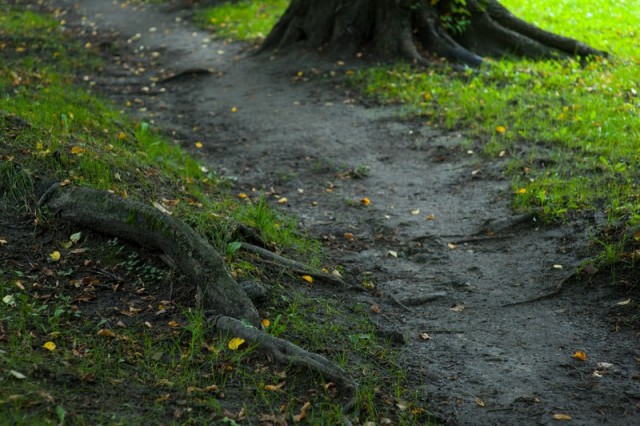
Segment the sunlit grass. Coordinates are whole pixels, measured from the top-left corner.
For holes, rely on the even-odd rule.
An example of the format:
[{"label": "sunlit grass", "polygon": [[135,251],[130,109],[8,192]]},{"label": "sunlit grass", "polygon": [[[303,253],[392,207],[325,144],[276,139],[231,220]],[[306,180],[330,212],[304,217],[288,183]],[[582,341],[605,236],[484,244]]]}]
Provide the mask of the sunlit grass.
[{"label": "sunlit grass", "polygon": [[237,2],[228,2],[216,7],[198,11],[196,15],[196,21],[201,25],[213,31],[218,37],[252,41],[264,39],[290,2],[286,0],[277,0],[255,1],[241,0]]}]

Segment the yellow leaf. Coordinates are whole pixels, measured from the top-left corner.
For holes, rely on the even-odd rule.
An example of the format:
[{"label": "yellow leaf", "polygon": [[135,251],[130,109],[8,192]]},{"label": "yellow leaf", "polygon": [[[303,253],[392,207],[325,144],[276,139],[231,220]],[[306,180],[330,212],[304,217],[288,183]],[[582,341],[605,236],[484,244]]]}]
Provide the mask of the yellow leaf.
[{"label": "yellow leaf", "polygon": [[262,323],[263,327],[269,327],[270,325],[270,320],[265,318],[266,319],[262,319]]},{"label": "yellow leaf", "polygon": [[109,337],[111,338],[116,337],[116,333],[108,329],[102,329],[97,332],[97,335],[105,337]]},{"label": "yellow leaf", "polygon": [[360,200],[360,201],[362,205],[367,206],[370,204],[370,199],[366,197],[365,197]]},{"label": "yellow leaf", "polygon": [[228,348],[231,350],[237,350],[245,341],[245,339],[240,338],[236,337],[236,338],[231,339],[228,344]]},{"label": "yellow leaf", "polygon": [[572,416],[565,414],[555,413],[557,414],[553,414],[553,418],[556,420],[558,420],[567,421],[572,420]]},{"label": "yellow leaf", "polygon": [[71,149],[71,153],[75,155],[77,155],[85,152],[86,150],[87,149],[77,146],[73,146]]},{"label": "yellow leaf", "polygon": [[581,351],[577,351],[572,355],[570,356],[573,358],[582,361],[586,361],[587,357],[586,353],[585,353]]},{"label": "yellow leaf", "polygon": [[435,216],[434,214],[430,214],[426,216],[425,219],[428,220],[432,221],[435,220]]},{"label": "yellow leaf", "polygon": [[345,232],[347,233],[343,233],[345,234],[343,235],[345,239],[349,240],[353,240],[354,239],[354,235],[352,233],[348,232]]},{"label": "yellow leaf", "polygon": [[629,304],[631,301],[631,299],[627,299],[623,301],[617,303],[617,305],[623,306]]},{"label": "yellow leaf", "polygon": [[236,108],[235,106],[231,108],[231,112],[234,113],[236,113],[238,109],[237,110],[237,106]]},{"label": "yellow leaf", "polygon": [[61,256],[59,251],[53,251],[49,256],[52,261],[57,261],[59,260]]},{"label": "yellow leaf", "polygon": [[447,244],[448,246],[451,250],[455,250],[457,249],[457,245],[452,243],[449,243]]},{"label": "yellow leaf", "polygon": [[309,275],[304,275],[300,277],[302,278],[302,279],[310,284],[314,283],[313,282],[313,277],[312,277]]},{"label": "yellow leaf", "polygon": [[485,406],[485,404],[483,400],[478,397],[476,397],[475,400],[475,402],[478,406],[483,407]]},{"label": "yellow leaf", "polygon": [[195,143],[195,147],[199,149],[203,147],[203,146],[202,142],[199,141]]},{"label": "yellow leaf", "polygon": [[3,245],[8,243],[7,240],[0,238],[0,245]]},{"label": "yellow leaf", "polygon": [[248,195],[245,193],[239,193],[238,196],[238,198],[244,199],[248,198]]},{"label": "yellow leaf", "polygon": [[496,132],[501,133],[499,134],[505,133],[507,129],[506,128],[506,127],[500,125],[496,127]]},{"label": "yellow leaf", "polygon": [[168,322],[168,325],[173,328],[181,326],[180,325],[180,324],[173,320],[172,320]]},{"label": "yellow leaf", "polygon": [[122,140],[126,139],[127,136],[126,133],[125,133],[121,131],[117,134],[117,138],[118,140]]},{"label": "yellow leaf", "polygon": [[420,209],[415,209],[410,211],[411,215],[418,215],[420,213]]},{"label": "yellow leaf", "polygon": [[283,197],[279,198],[277,202],[280,204],[285,204],[289,201],[288,200],[286,197]]},{"label": "yellow leaf", "polygon": [[56,344],[53,342],[49,341],[45,343],[44,342],[43,348],[44,348],[50,351],[54,351],[56,348]]},{"label": "yellow leaf", "polygon": [[517,194],[523,194],[527,193],[527,189],[525,188],[520,188],[517,190]]}]

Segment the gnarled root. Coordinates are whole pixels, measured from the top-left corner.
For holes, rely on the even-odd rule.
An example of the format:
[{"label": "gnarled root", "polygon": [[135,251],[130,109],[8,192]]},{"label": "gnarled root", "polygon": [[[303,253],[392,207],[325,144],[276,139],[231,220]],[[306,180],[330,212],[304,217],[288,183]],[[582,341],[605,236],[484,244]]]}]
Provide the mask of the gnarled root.
[{"label": "gnarled root", "polygon": [[237,319],[225,316],[219,316],[212,320],[219,331],[227,332],[235,337],[240,337],[251,343],[257,344],[259,348],[272,356],[275,361],[281,364],[304,367],[319,373],[325,378],[340,386],[348,402],[342,406],[345,413],[352,411],[355,405],[356,383],[339,367],[321,355],[310,352],[286,340],[268,334]]},{"label": "gnarled root", "polygon": [[191,228],[182,222],[154,208],[139,202],[126,200],[105,191],[79,187],[65,188],[55,183],[38,202],[39,207],[47,206],[62,219],[107,235],[111,235],[137,243],[144,247],[162,252],[171,258],[180,270],[194,286],[194,292],[203,308],[236,318],[245,320],[258,327],[262,326],[258,312],[251,301],[230,275],[221,256],[214,248]]}]

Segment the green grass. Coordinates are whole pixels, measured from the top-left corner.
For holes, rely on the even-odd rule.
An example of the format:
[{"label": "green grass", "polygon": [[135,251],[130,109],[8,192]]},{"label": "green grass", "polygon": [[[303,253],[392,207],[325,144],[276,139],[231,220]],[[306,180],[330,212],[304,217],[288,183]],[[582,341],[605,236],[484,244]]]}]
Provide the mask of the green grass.
[{"label": "green grass", "polygon": [[278,0],[256,1],[241,0],[237,2],[230,2],[211,8],[199,10],[196,14],[196,22],[214,32],[219,38],[231,38],[236,40],[259,41],[265,38],[289,4],[289,0]]}]

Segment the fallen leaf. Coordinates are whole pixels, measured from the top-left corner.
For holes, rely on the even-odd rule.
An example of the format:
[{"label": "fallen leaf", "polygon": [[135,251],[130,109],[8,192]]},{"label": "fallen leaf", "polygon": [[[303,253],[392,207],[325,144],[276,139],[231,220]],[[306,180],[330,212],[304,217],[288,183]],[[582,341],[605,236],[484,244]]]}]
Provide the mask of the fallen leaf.
[{"label": "fallen leaf", "polygon": [[59,251],[53,251],[49,256],[52,261],[59,261],[61,256]]},{"label": "fallen leaf", "polygon": [[3,245],[8,243],[7,240],[6,240],[2,238],[0,238],[0,245]]},{"label": "fallen leaf", "polygon": [[517,194],[525,194],[527,191],[527,189],[525,188],[520,188],[517,190]]},{"label": "fallen leaf", "polygon": [[270,320],[266,318],[265,318],[261,321],[264,328],[265,326],[265,328],[270,326]]},{"label": "fallen leaf", "polygon": [[627,299],[623,301],[617,303],[617,305],[623,306],[629,304],[631,301],[631,299]]},{"label": "fallen leaf", "polygon": [[9,370],[9,374],[13,376],[15,378],[22,380],[26,378],[27,377],[23,374],[15,370]]},{"label": "fallen leaf", "polygon": [[387,252],[389,256],[396,257],[396,258],[398,257],[398,253],[396,251],[390,250]]},{"label": "fallen leaf", "polygon": [[586,353],[585,353],[581,351],[577,351],[572,355],[570,356],[573,358],[582,361],[586,361],[587,357]]},{"label": "fallen leaf", "polygon": [[312,277],[309,275],[305,275],[301,276],[302,279],[310,284],[313,284],[313,277]]},{"label": "fallen leaf", "polygon": [[451,311],[456,312],[460,312],[464,311],[465,307],[464,304],[454,304],[450,309]]},{"label": "fallen leaf", "polygon": [[555,420],[567,421],[572,420],[572,416],[565,414],[556,413],[552,415]]},{"label": "fallen leaf", "polygon": [[168,322],[168,325],[173,328],[178,327],[181,325],[177,322],[173,320],[172,320]]},{"label": "fallen leaf", "polygon": [[419,334],[420,339],[426,341],[431,339],[430,335],[427,334],[429,333],[424,332]]},{"label": "fallen leaf", "polygon": [[164,402],[170,399],[170,394],[165,394],[155,399],[156,404],[157,403]]},{"label": "fallen leaf", "polygon": [[117,336],[116,333],[108,329],[102,329],[97,332],[97,335],[105,337],[113,338]]},{"label": "fallen leaf", "polygon": [[273,385],[269,384],[264,386],[264,389],[268,391],[280,391],[283,386],[284,386],[286,382],[284,381],[283,381],[276,385]]},{"label": "fallen leaf", "polygon": [[362,205],[367,206],[370,204],[370,199],[366,197],[365,197],[361,199],[360,202]]},{"label": "fallen leaf", "polygon": [[420,209],[415,209],[410,211],[411,215],[416,215],[420,214]]},{"label": "fallen leaf", "polygon": [[56,349],[56,345],[54,342],[50,341],[47,342],[43,344],[43,348],[49,350],[49,351],[53,351]]},{"label": "fallen leaf", "polygon": [[353,240],[354,239],[354,235],[352,233],[348,232],[345,232],[347,233],[343,233],[345,234],[343,235],[345,239],[349,240]]},{"label": "fallen leaf", "polygon": [[231,339],[228,344],[228,348],[231,350],[237,350],[245,341],[245,339],[237,337],[232,339]]},{"label": "fallen leaf", "polygon": [[235,106],[231,108],[231,112],[234,113],[236,113],[238,111],[237,106],[236,108]]},{"label": "fallen leaf", "polygon": [[553,267],[555,269],[562,270],[563,268],[563,266],[559,264],[554,264]]},{"label": "fallen leaf", "polygon": [[277,202],[280,204],[285,204],[289,201],[288,200],[286,197],[283,197],[279,198]]},{"label": "fallen leaf", "polygon": [[87,149],[77,146],[73,146],[71,149],[71,153],[75,155],[78,155],[85,152],[86,150]]},{"label": "fallen leaf", "polygon": [[69,238],[70,241],[74,243],[76,243],[80,240],[81,236],[81,232],[77,232],[77,233],[72,234]]},{"label": "fallen leaf", "polygon": [[381,309],[378,305],[371,305],[370,309],[372,313],[376,314],[380,313]]},{"label": "fallen leaf", "polygon": [[503,126],[499,125],[500,126],[497,126],[495,130],[497,130],[495,131],[501,134],[505,133],[507,129],[505,128],[507,127]]},{"label": "fallen leaf", "polygon": [[195,147],[199,149],[203,147],[203,146],[202,142],[199,141],[195,143]]},{"label": "fallen leaf", "polygon": [[311,403],[307,400],[301,409],[300,413],[298,415],[294,415],[293,418],[294,422],[299,422],[305,418],[306,418],[306,411],[311,407]]},{"label": "fallen leaf", "polygon": [[430,214],[426,216],[425,219],[431,221],[435,220],[435,216],[434,214]]},{"label": "fallen leaf", "polygon": [[455,250],[457,249],[457,245],[452,243],[448,243],[447,245],[451,250]]},{"label": "fallen leaf", "polygon": [[248,195],[245,193],[239,193],[238,196],[238,198],[244,199],[248,198]]},{"label": "fallen leaf", "polygon": [[483,400],[478,397],[475,398],[475,402],[478,406],[482,407],[485,407],[485,404]]},{"label": "fallen leaf", "polygon": [[13,295],[5,295],[2,300],[3,300],[4,303],[8,305],[14,305],[15,303],[15,299]]}]

